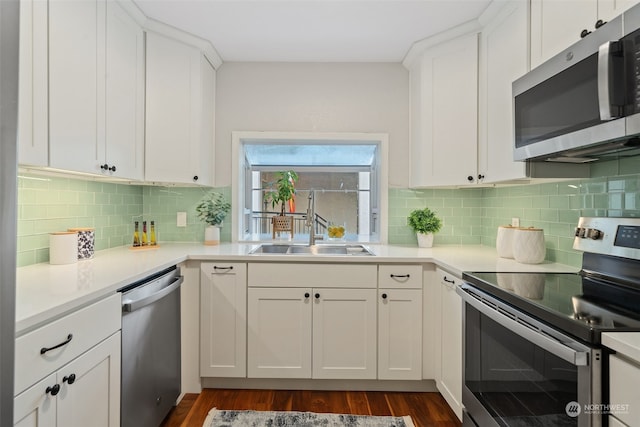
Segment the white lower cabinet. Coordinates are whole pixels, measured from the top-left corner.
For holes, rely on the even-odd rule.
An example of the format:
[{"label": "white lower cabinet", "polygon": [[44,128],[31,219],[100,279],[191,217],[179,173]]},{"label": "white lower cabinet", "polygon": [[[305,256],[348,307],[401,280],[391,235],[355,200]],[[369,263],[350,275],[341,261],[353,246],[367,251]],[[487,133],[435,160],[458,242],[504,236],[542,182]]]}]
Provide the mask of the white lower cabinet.
[{"label": "white lower cabinet", "polygon": [[246,264],[240,263],[202,263],[200,269],[201,299],[200,375],[207,377],[246,377],[246,329],[247,325],[246,314],[247,289],[246,280]]},{"label": "white lower cabinet", "polygon": [[379,269],[378,312],[378,379],[391,380],[422,380],[422,309],[423,305],[422,296],[422,265],[380,265]]},{"label": "white lower cabinet", "polygon": [[14,426],[27,427],[63,427],[120,427],[121,335],[121,295],[118,293],[71,313],[17,338],[15,352],[15,375]]},{"label": "white lower cabinet", "polygon": [[85,426],[100,427],[120,427],[120,348],[121,342],[120,333],[117,332],[99,344],[15,397],[14,402],[14,427],[48,427],[52,426],[77,427]]},{"label": "white lower cabinet", "polygon": [[436,384],[438,389],[458,417],[462,420],[462,374],[463,370],[462,363],[462,299],[456,292],[456,288],[460,283],[462,279],[443,270],[437,269],[438,284],[440,289],[440,305],[441,309],[440,328],[441,333],[440,342],[441,353],[440,370],[440,375],[437,379]]},{"label": "white lower cabinet", "polygon": [[286,288],[250,288],[248,292],[248,376],[254,378],[306,378],[329,379],[376,379],[376,289]]},{"label": "white lower cabinet", "polygon": [[[638,425],[638,420],[640,420],[640,398],[637,392],[637,386],[640,381],[640,362],[628,358],[622,354],[613,354],[609,356],[610,374],[609,382],[610,394],[610,402],[615,408],[609,416],[610,425],[625,425],[632,426]],[[620,423],[615,424],[615,420]]]}]

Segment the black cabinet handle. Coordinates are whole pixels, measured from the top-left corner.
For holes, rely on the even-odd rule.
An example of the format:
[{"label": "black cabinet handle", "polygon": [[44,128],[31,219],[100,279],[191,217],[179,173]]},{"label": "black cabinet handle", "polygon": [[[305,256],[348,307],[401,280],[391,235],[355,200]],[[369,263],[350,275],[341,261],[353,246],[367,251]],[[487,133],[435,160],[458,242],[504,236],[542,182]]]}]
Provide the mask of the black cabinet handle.
[{"label": "black cabinet handle", "polygon": [[607,21],[604,21],[600,19],[595,23],[595,28],[598,29],[607,23]]},{"label": "black cabinet handle", "polygon": [[402,275],[389,274],[391,278],[410,278],[410,274]]},{"label": "black cabinet handle", "polygon": [[485,178],[485,176],[481,174],[478,175],[478,180],[481,180]]},{"label": "black cabinet handle", "polygon": [[70,385],[74,383],[76,379],[76,375],[75,374],[71,374],[68,376],[64,376],[63,379],[63,383],[66,382]]},{"label": "black cabinet handle", "polygon": [[306,298],[309,298],[310,296],[310,295],[308,292],[304,294],[305,299]]},{"label": "black cabinet handle", "polygon": [[72,341],[73,335],[69,333],[66,340],[62,342],[61,343],[49,348],[45,347],[41,348],[40,353],[42,355],[43,355],[49,351],[59,348],[66,345]]},{"label": "black cabinet handle", "polygon": [[317,293],[314,295],[316,299],[319,299],[320,298],[320,294],[318,293]]},{"label": "black cabinet handle", "polygon": [[214,270],[219,270],[228,271],[233,270],[233,266],[223,267],[214,266]]},{"label": "black cabinet handle", "polygon": [[473,176],[469,175],[467,178],[468,181],[471,182],[474,180]]},{"label": "black cabinet handle", "polygon": [[581,33],[580,32],[580,37],[583,38],[584,38],[588,35],[591,34],[591,31],[586,30],[588,29],[583,29]]},{"label": "black cabinet handle", "polygon": [[443,280],[448,283],[454,284],[455,282],[455,280],[450,280],[446,278],[448,277],[444,276]]},{"label": "black cabinet handle", "polygon": [[381,295],[382,299],[385,299],[386,300],[388,296],[386,293],[384,293]]},{"label": "black cabinet handle", "polygon": [[110,167],[109,166],[108,170],[114,172],[116,171],[116,167],[114,166]]},{"label": "black cabinet handle", "polygon": [[105,171],[109,169],[109,168],[108,164],[104,163],[106,164],[100,166],[101,171],[102,170],[106,170]]},{"label": "black cabinet handle", "polygon": [[54,396],[58,394],[60,390],[60,386],[59,384],[55,384],[54,386],[47,387],[45,392]]},{"label": "black cabinet handle", "polygon": [[198,181],[199,178],[196,174],[193,178],[193,181]]}]

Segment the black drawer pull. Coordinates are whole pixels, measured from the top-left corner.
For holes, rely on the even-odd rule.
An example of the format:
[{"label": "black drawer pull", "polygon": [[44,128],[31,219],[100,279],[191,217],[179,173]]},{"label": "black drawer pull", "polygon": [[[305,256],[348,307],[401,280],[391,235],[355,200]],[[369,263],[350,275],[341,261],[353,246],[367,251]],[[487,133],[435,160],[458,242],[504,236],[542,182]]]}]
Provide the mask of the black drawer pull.
[{"label": "black drawer pull", "polygon": [[71,374],[68,376],[64,376],[63,379],[63,383],[66,382],[70,385],[74,383],[76,379],[76,375],[75,374]]},{"label": "black drawer pull", "polygon": [[308,292],[304,294],[305,299],[306,298],[309,298],[310,296],[310,295]]},{"label": "black drawer pull", "polygon": [[55,386],[47,387],[45,392],[48,393],[49,393],[53,396],[55,396],[59,393],[60,389],[60,385],[58,384],[53,385]]},{"label": "black drawer pull", "polygon": [[40,353],[42,355],[43,355],[47,352],[61,347],[66,345],[72,341],[73,335],[69,334],[66,340],[55,346],[49,348],[45,347],[41,348]]},{"label": "black drawer pull", "polygon": [[410,278],[410,274],[402,275],[389,274],[391,278]]},{"label": "black drawer pull", "polygon": [[386,293],[384,293],[381,295],[383,297],[381,298],[386,300],[388,296]]},{"label": "black drawer pull", "polygon": [[228,271],[233,270],[233,266],[223,267],[214,266],[214,270],[219,270]]},{"label": "black drawer pull", "polygon": [[320,294],[318,293],[317,293],[314,295],[316,299],[319,299],[320,298]]},{"label": "black drawer pull", "polygon": [[446,278],[448,277],[444,276],[443,279],[445,282],[453,284],[455,283],[455,280],[450,280]]}]

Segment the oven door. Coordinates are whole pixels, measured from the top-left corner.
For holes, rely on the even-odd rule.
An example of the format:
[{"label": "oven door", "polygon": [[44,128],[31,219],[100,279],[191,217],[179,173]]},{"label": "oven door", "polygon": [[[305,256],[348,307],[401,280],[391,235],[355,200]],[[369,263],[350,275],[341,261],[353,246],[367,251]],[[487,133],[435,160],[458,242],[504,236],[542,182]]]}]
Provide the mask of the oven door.
[{"label": "oven door", "polygon": [[591,404],[601,404],[601,354],[599,349],[592,349],[556,331],[468,284],[464,284],[457,290],[464,300],[463,321],[464,328],[463,351],[463,385],[464,425],[485,427],[492,426],[601,426],[602,415],[593,415],[589,409]]}]

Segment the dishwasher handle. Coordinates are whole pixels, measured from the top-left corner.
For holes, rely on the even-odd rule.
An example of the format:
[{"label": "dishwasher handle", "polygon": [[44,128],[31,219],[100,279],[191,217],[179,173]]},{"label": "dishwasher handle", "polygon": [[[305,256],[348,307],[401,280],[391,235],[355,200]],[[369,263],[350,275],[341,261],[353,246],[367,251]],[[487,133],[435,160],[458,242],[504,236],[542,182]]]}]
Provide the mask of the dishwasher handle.
[{"label": "dishwasher handle", "polygon": [[122,312],[132,312],[161,299],[180,287],[184,280],[183,276],[179,276],[171,284],[152,294],[148,296],[138,299],[139,300],[128,301],[122,304]]}]

